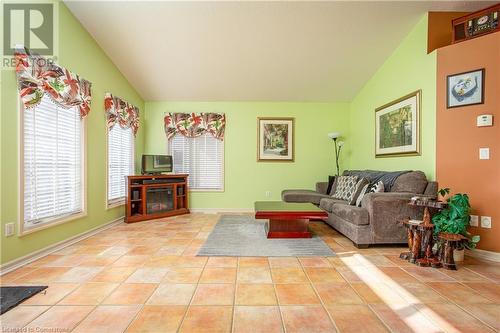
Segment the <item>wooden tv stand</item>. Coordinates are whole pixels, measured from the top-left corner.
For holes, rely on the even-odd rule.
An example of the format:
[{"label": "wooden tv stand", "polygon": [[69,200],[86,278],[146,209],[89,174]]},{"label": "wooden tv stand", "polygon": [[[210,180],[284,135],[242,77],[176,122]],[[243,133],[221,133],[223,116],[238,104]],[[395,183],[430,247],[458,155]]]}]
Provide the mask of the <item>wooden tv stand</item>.
[{"label": "wooden tv stand", "polygon": [[125,222],[129,223],[189,213],[188,202],[188,195],[187,174],[164,174],[160,175],[151,175],[127,176],[126,218]]}]

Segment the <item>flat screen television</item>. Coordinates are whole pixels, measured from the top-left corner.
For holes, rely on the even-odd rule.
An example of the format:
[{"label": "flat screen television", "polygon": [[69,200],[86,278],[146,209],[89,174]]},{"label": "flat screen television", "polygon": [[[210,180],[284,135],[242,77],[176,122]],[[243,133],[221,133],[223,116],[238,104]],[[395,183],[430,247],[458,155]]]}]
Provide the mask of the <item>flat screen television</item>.
[{"label": "flat screen television", "polygon": [[172,157],[171,155],[142,155],[142,174],[158,174],[172,172],[173,168]]}]

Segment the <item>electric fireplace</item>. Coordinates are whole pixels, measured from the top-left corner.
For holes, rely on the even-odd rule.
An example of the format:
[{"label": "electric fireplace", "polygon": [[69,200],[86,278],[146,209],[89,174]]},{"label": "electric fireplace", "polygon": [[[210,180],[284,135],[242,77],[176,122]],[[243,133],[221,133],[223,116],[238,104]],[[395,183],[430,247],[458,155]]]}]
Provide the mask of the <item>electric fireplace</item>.
[{"label": "electric fireplace", "polygon": [[147,214],[155,214],[164,213],[170,211],[174,209],[174,192],[172,186],[166,186],[164,187],[148,188],[146,192],[146,200]]}]

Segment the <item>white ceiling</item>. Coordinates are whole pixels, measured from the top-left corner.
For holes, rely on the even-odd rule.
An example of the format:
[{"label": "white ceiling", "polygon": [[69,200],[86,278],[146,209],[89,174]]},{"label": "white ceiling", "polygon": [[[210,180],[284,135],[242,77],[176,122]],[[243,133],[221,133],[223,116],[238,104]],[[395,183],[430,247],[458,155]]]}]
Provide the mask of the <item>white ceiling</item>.
[{"label": "white ceiling", "polygon": [[225,1],[217,2],[109,1],[64,1],[69,8],[145,100],[200,101],[350,101],[415,25],[425,12],[442,10],[455,11],[475,10],[487,6],[487,1],[433,1],[297,2],[267,2],[261,1],[233,2]]}]

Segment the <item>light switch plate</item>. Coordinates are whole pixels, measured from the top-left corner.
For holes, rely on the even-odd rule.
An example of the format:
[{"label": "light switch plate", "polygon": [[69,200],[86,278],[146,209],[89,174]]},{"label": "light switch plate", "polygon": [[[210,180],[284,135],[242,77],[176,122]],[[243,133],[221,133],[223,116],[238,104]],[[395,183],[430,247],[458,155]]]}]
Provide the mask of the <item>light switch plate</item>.
[{"label": "light switch plate", "polygon": [[479,151],[479,159],[484,160],[488,160],[489,158],[489,148],[480,148]]},{"label": "light switch plate", "polygon": [[481,216],[481,227],[484,228],[491,228],[491,222],[492,224],[491,217],[487,216],[486,216]]},{"label": "light switch plate", "polygon": [[5,235],[6,237],[14,235],[15,229],[15,224],[12,222],[10,223],[5,224]]},{"label": "light switch plate", "polygon": [[479,219],[477,215],[470,215],[470,226],[477,227],[478,227],[479,223]]}]

